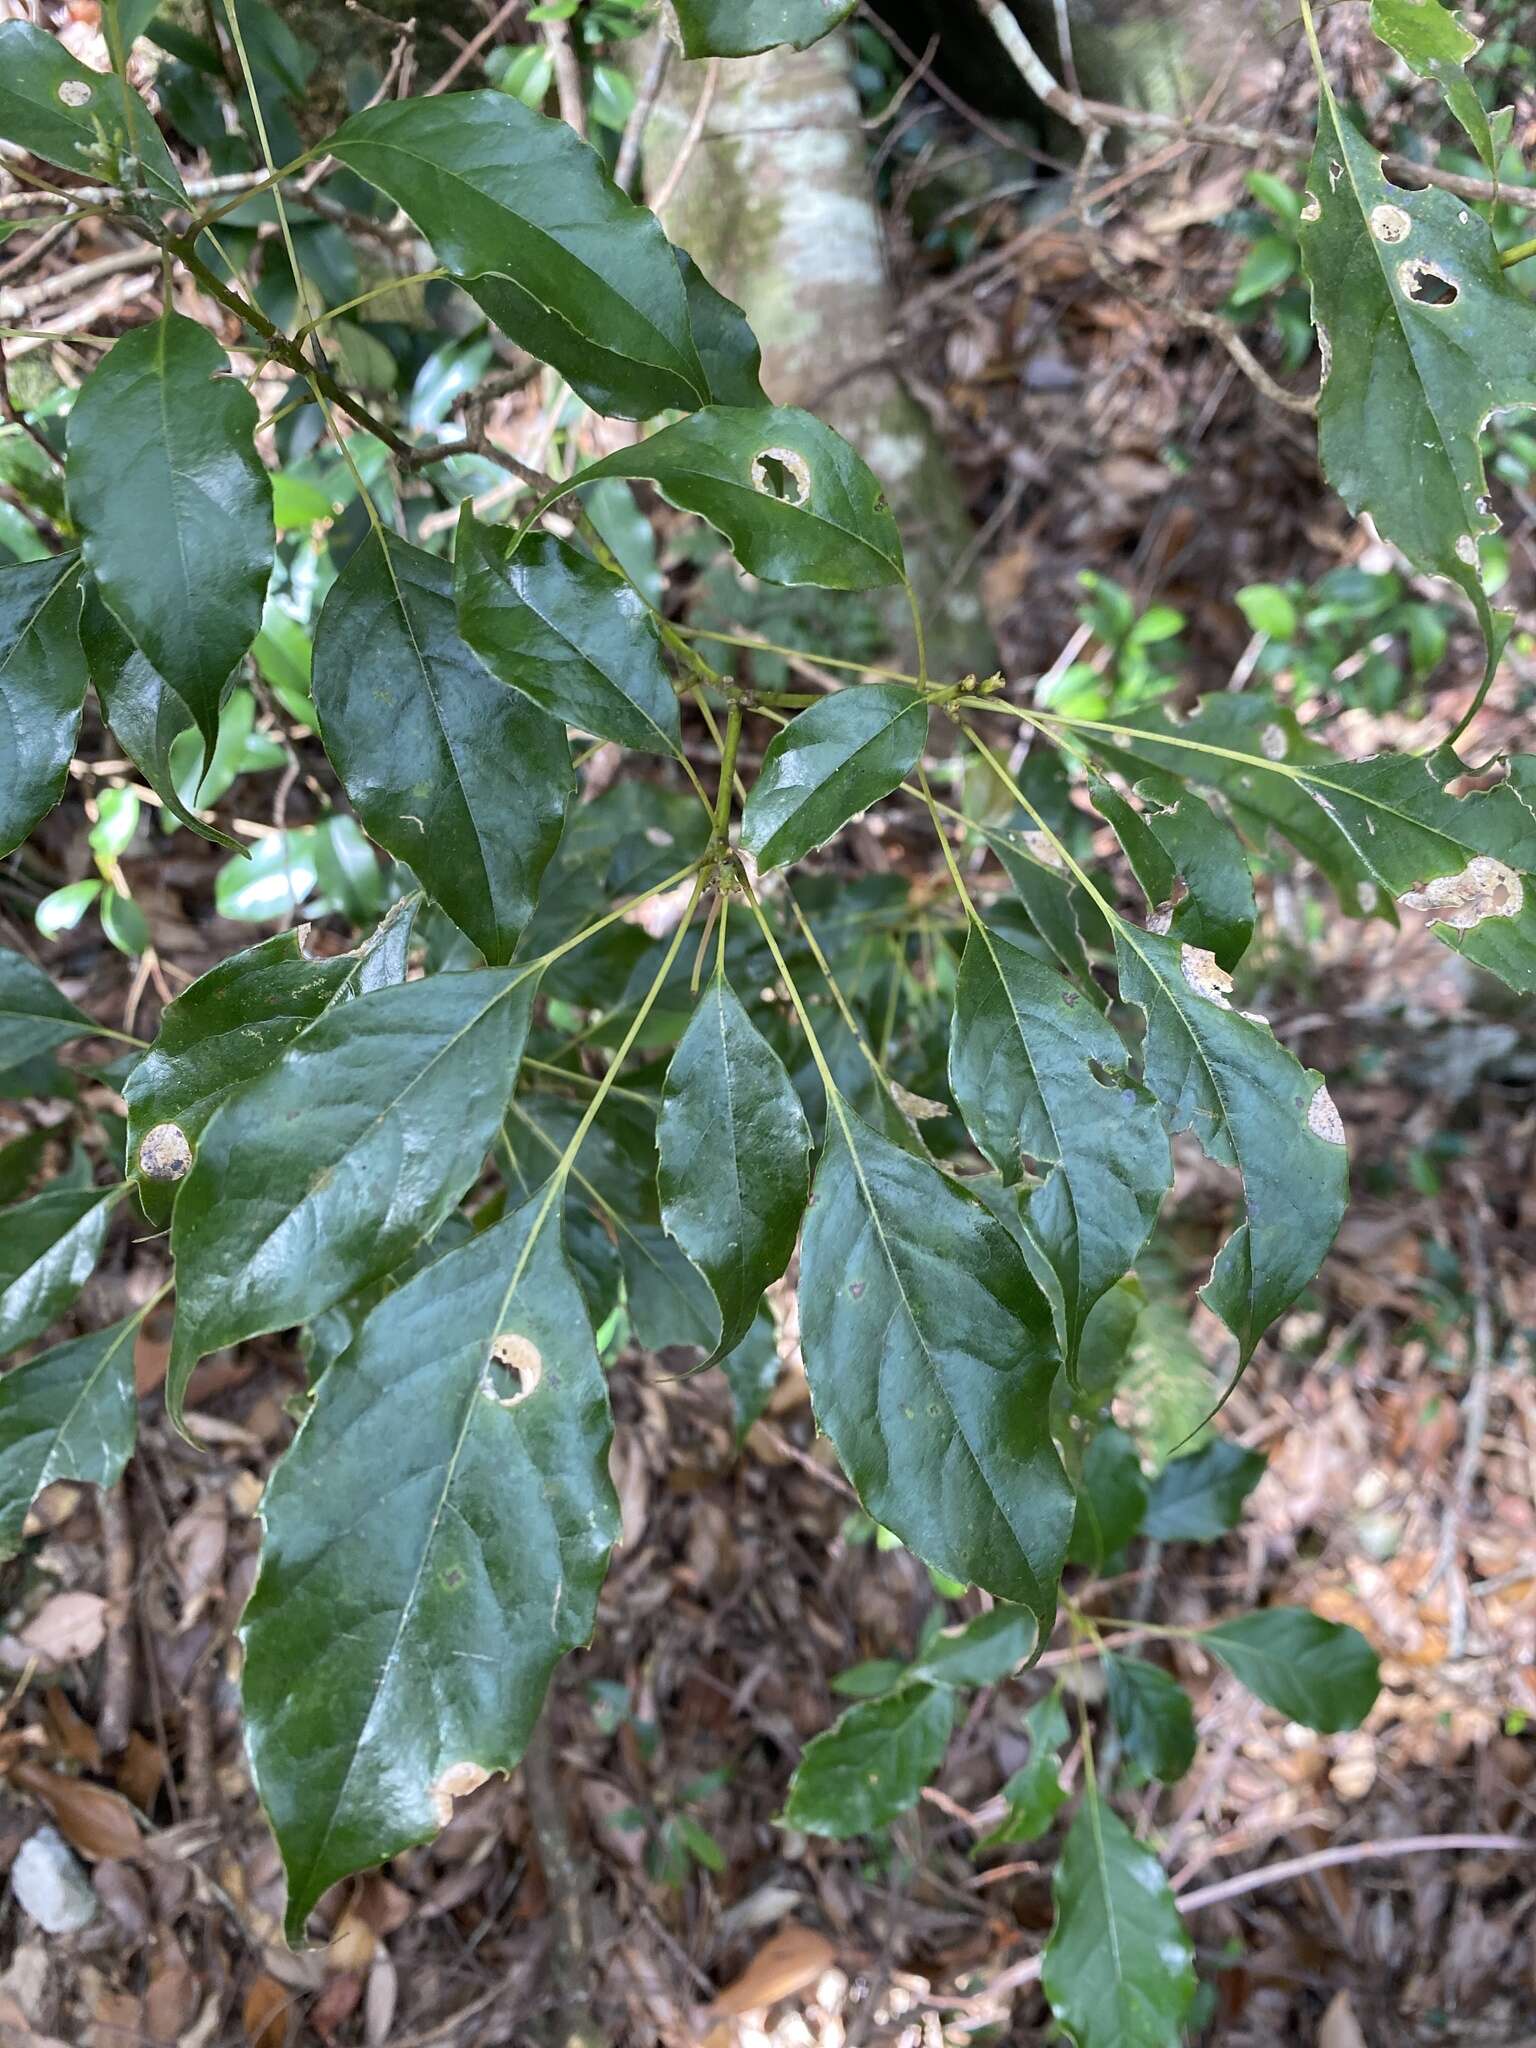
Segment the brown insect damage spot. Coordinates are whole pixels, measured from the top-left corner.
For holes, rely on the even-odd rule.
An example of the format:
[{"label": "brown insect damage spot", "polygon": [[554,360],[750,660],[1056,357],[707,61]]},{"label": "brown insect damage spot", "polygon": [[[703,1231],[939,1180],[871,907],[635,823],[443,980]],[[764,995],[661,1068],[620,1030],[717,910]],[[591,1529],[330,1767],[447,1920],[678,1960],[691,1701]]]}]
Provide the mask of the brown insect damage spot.
[{"label": "brown insect damage spot", "polygon": [[1381,204],[1372,209],[1369,220],[1371,232],[1382,243],[1390,245],[1400,243],[1411,233],[1412,219],[1402,207],[1390,204]]},{"label": "brown insect damage spot", "polygon": [[1228,998],[1233,986],[1233,977],[1220,967],[1213,952],[1185,943],[1180,948],[1180,965],[1185,981],[1196,994],[1224,1009],[1232,1008]]},{"label": "brown insect damage spot", "polygon": [[950,1114],[949,1105],[916,1093],[895,1082],[890,1082],[889,1087],[892,1100],[904,1114],[915,1121],[940,1119]]},{"label": "brown insect damage spot", "polygon": [[1517,872],[1491,856],[1477,855],[1459,874],[1434,878],[1399,898],[1399,907],[1423,910],[1454,930],[1471,930],[1490,917],[1516,918],[1523,908],[1523,880]]},{"label": "brown insect damage spot", "polygon": [[510,1408],[527,1399],[539,1386],[542,1376],[542,1354],[532,1342],[523,1336],[509,1333],[498,1337],[493,1342],[482,1390],[499,1405]]},{"label": "brown insect damage spot", "polygon": [[1170,932],[1175,906],[1171,901],[1152,910],[1146,920],[1146,928],[1150,933],[1160,936],[1166,935]]},{"label": "brown insect damage spot", "polygon": [[1341,1117],[1326,1085],[1320,1084],[1313,1096],[1307,1112],[1307,1127],[1313,1134],[1329,1143],[1343,1146],[1347,1141]]},{"label": "brown insect damage spot", "polygon": [[193,1161],[192,1147],[182,1128],[175,1123],[167,1122],[151,1127],[141,1142],[138,1157],[139,1170],[147,1179],[164,1183],[178,1182],[189,1172]]},{"label": "brown insect damage spot", "polygon": [[808,461],[796,451],[781,447],[770,447],[753,459],[751,471],[753,486],[759,493],[796,507],[807,505],[812,495],[812,480]]},{"label": "brown insect damage spot", "polygon": [[1036,862],[1061,873],[1068,872],[1066,863],[1053,840],[1043,830],[1027,829],[1019,832],[1014,836]]},{"label": "brown insect damage spot", "polygon": [[491,1772],[468,1761],[448,1765],[431,1784],[428,1791],[438,1825],[445,1828],[452,1819],[455,1800],[467,1796],[489,1780]]},{"label": "brown insect damage spot", "polygon": [[1471,568],[1478,568],[1480,563],[1479,553],[1476,541],[1471,535],[1461,534],[1455,542],[1455,552],[1459,560]]}]

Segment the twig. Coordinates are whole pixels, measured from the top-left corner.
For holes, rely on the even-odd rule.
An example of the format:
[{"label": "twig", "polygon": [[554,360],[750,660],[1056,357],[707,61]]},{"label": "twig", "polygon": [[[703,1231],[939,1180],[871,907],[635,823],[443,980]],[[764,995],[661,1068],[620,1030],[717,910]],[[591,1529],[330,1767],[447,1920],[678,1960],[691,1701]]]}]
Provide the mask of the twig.
[{"label": "twig", "polygon": [[523,6],[525,0],[504,0],[504,4],[477,34],[466,43],[441,75],[427,90],[425,96],[432,96],[447,91],[469,65]]},{"label": "twig", "polygon": [[668,72],[672,51],[671,41],[663,32],[656,36],[648,67],[633,109],[624,129],[615,165],[614,180],[621,190],[627,193],[631,191],[639,164],[644,135]]},{"label": "twig", "polygon": [[1473,1300],[1471,1377],[1462,1412],[1463,1440],[1452,1502],[1444,1518],[1436,1560],[1425,1586],[1426,1593],[1445,1579],[1448,1583],[1449,1620],[1446,1651],[1447,1661],[1456,1661],[1465,1654],[1467,1633],[1467,1582],[1458,1557],[1487,1433],[1493,1346],[1493,1323],[1481,1191],[1473,1188],[1467,1209],[1468,1250]]},{"label": "twig", "polygon": [[586,112],[579,64],[565,20],[547,20],[542,25],[544,39],[552,61],[561,119],[579,136],[585,139],[587,134]]},{"label": "twig", "polygon": [[0,286],[9,285],[32,269],[69,234],[76,224],[72,218],[66,217],[41,229],[27,247],[0,265]]},{"label": "twig", "polygon": [[132,1601],[135,1572],[134,1540],[125,1482],[121,1481],[99,1493],[99,1511],[105,1560],[108,1626],[103,1652],[100,1710],[97,1719],[97,1734],[104,1752],[110,1756],[125,1749],[133,1725],[134,1647]]},{"label": "twig", "polygon": [[589,1951],[584,1902],[591,1882],[579,1865],[571,1843],[551,1729],[552,1702],[547,1701],[528,1741],[521,1766],[521,1782],[549,1900],[554,1934],[550,1981],[558,1990],[559,2039],[565,2048],[588,2037],[582,2014],[588,2001]]},{"label": "twig", "polygon": [[675,194],[703,136],[719,83],[722,60],[715,58],[709,61],[697,103],[677,155],[660,188],[651,201],[651,211],[660,217]]},{"label": "twig", "polygon": [[16,290],[0,290],[0,321],[13,322],[35,307],[57,299],[69,297],[102,279],[144,265],[144,253],[142,247],[131,247],[79,264]]}]

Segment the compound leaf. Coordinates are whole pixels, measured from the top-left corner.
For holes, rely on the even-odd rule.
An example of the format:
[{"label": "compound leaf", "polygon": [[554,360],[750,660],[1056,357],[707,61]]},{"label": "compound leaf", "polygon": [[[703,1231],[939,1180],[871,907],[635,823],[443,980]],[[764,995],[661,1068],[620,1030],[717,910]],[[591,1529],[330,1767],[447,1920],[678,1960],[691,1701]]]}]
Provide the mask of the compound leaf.
[{"label": "compound leaf", "polygon": [[831,33],[852,11],[856,0],[675,0],[675,10],[685,58],[752,56],[784,44],[801,51]]},{"label": "compound leaf", "polygon": [[96,1032],[100,1027],[57,989],[47,973],[19,953],[0,946],[0,1070],[13,1068],[65,1043]]},{"label": "compound leaf", "polygon": [[496,677],[562,723],[639,751],[676,757],[681,744],[677,697],[661,657],[659,638],[646,607],[629,583],[551,534],[529,533],[518,542],[508,531],[480,524],[467,501],[460,518],[455,551],[455,585],[458,619],[465,640]]},{"label": "compound leaf", "polygon": [[1072,1519],[1072,1495],[1049,1433],[1047,1404],[1059,1361],[1049,1306],[1005,1228],[956,1182],[879,1135],[835,1097],[802,1245],[800,1292],[803,1348],[815,1412],[870,1512],[922,1558],[949,1576],[1029,1608],[1045,1630],[1054,1616],[1056,1587]]},{"label": "compound leaf", "polygon": [[1197,1451],[1170,1461],[1150,1486],[1141,1533],[1160,1542],[1181,1541],[1212,1542],[1237,1524],[1245,1501],[1267,1468],[1262,1455],[1216,1435]]},{"label": "compound leaf", "polygon": [[1187,1772],[1195,1756],[1197,1743],[1191,1702],[1181,1686],[1169,1675],[1145,1660],[1106,1653],[1102,1659],[1109,1707],[1129,1755],[1151,1776],[1172,1784]]},{"label": "compound leaf", "polygon": [[135,92],[125,96],[121,81],[79,64],[56,38],[24,20],[0,22],[0,136],[34,155],[79,175],[89,182],[130,180],[129,166],[116,159],[131,156],[156,197],[165,203],[186,205],[186,194],[171,153],[147,109]]},{"label": "compound leaf", "polygon": [[705,1276],[720,1308],[720,1338],[709,1363],[735,1349],[751,1329],[765,1287],[782,1275],[791,1257],[808,1194],[811,1135],[800,1100],[777,1054],[752,1024],[722,971],[704,992],[669,1065],[657,1127],[661,1213],[666,1229]]},{"label": "compound leaf", "polygon": [[1078,2048],[1180,2048],[1183,2022],[1197,1989],[1192,1947],[1161,1864],[1104,1802],[1090,1779],[1053,1875],[1056,1919],[1044,1953],[1042,1984],[1053,2013]]},{"label": "compound leaf", "polygon": [[260,629],[275,547],[271,483],[253,445],[259,407],[245,385],[229,375],[227,356],[212,334],[192,319],[170,313],[119,338],[83,385],[68,418],[68,505],[82,539],[83,557],[106,604],[137,647],[186,705],[211,757],[225,684]]},{"label": "compound leaf", "polygon": [[1498,155],[1488,114],[1467,74],[1466,64],[1482,47],[1481,39],[1462,26],[1458,12],[1442,4],[1442,0],[1372,0],[1371,25],[1377,37],[1400,56],[1419,77],[1433,80],[1440,85],[1447,107],[1462,126],[1487,169],[1497,175]]},{"label": "compound leaf", "polygon": [[560,1247],[558,1219],[539,1195],[503,1222],[432,1262],[371,1313],[348,1352],[320,1378],[313,1405],[266,1491],[262,1567],[244,1619],[244,1698],[254,1774],[288,1870],[288,1936],[301,1940],[309,1912],[329,1884],[428,1838],[450,1817],[453,1797],[519,1761],[559,1656],[588,1640],[619,1517],[607,1463],[613,1425],[587,1312]]},{"label": "compound leaf", "polygon": [[0,567],[0,719],[10,735],[0,771],[0,856],[15,849],[57,801],[63,790],[79,730],[87,676],[78,636],[79,600],[79,557],[69,555]]},{"label": "compound leaf", "polygon": [[459,634],[450,565],[389,535],[373,532],[354,553],[326,599],[316,631],[312,687],[324,744],[369,835],[412,868],[432,895],[493,965],[508,961],[533,911],[545,868],[557,847],[574,782],[565,732],[557,721],[496,679]]},{"label": "compound leaf", "polygon": [[440,974],[373,992],[325,1011],[256,1081],[230,1095],[208,1123],[175,1204],[172,1243],[177,1273],[177,1315],[166,1395],[179,1426],[186,1385],[199,1358],[213,1349],[309,1319],[393,1266],[442,1223],[480,1170],[515,1084],[535,987],[533,976],[500,970]]},{"label": "compound leaf", "polygon": [[67,1342],[0,1377],[0,1562],[16,1554],[29,1508],[41,1490],[61,1479],[111,1486],[121,1475],[133,1450],[138,1422],[132,1353],[142,1314],[137,1313],[108,1328]]},{"label": "compound leaf", "polygon": [[1303,1608],[1271,1607],[1237,1617],[1202,1632],[1198,1640],[1212,1650],[1250,1692],[1292,1720],[1325,1734],[1358,1727],[1372,1708],[1380,1688],[1379,1660],[1364,1637],[1350,1626],[1329,1622]]},{"label": "compound leaf", "polygon": [[841,1838],[873,1832],[913,1806],[942,1763],[953,1723],[955,1694],[948,1686],[914,1683],[885,1698],[858,1703],[808,1744],[792,1781],[782,1824],[811,1834]]},{"label": "compound leaf", "polygon": [[901,684],[874,684],[841,690],[803,710],[772,740],[744,809],[740,842],[763,869],[792,864],[829,840],[847,821],[894,790],[919,761],[928,729],[928,705],[919,692]]},{"label": "compound leaf", "polygon": [[99,1258],[111,1212],[125,1190],[120,1185],[103,1191],[94,1187],[50,1189],[8,1211],[0,1241],[0,1356],[37,1337],[62,1315],[84,1286]]}]

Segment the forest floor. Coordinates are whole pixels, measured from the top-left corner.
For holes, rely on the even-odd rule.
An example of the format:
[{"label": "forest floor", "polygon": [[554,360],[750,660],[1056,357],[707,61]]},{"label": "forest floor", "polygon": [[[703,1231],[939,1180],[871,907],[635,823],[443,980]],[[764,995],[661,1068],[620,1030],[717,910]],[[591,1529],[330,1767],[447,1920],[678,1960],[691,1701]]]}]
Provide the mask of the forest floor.
[{"label": "forest floor", "polygon": [[[973,1696],[941,1777],[884,1848],[804,1839],[775,1825],[799,1750],[839,1709],[829,1681],[859,1659],[909,1655],[933,1586],[909,1554],[856,1540],[855,1500],[815,1432],[788,1308],[779,1389],[738,1453],[720,1376],[677,1377],[678,1360],[630,1353],[613,1370],[623,1528],[593,1647],[560,1670],[545,1733],[523,1771],[461,1800],[440,1839],[332,1895],[327,1944],[296,1955],[280,1941],[282,1881],[241,1747],[236,1627],[254,1569],[262,1484],[289,1437],[304,1370],[290,1341],[266,1339],[203,1366],[191,1391],[195,1452],[163,1420],[164,1328],[152,1316],[138,1352],[143,1434],[126,1483],[104,1506],[78,1487],[47,1494],[24,1567],[0,1571],[0,1873],[47,1812],[88,1865],[101,1910],[84,1932],[54,1941],[0,1902],[0,2040],[104,2048],[130,2043],[484,2048],[539,2039],[581,1991],[605,2042],[682,2045],[1043,2042],[1047,2019],[1032,1967],[1051,1919],[1048,1862],[977,1850],[1023,1751],[1020,1710],[1040,1688],[1031,1675]],[[1363,1629],[1382,1656],[1383,1693],[1365,1728],[1329,1738],[1280,1723],[1190,1649],[1177,1662],[1196,1700],[1201,1752],[1181,1785],[1144,1791],[1139,1818],[1184,1892],[1268,1870],[1262,1883],[1211,1899],[1191,1921],[1216,2005],[1202,2039],[1238,2047],[1536,2043],[1536,1861],[1500,1849],[1391,1853],[1412,1836],[1536,1834],[1536,1024],[1421,930],[1344,919],[1283,874],[1261,885],[1283,936],[1268,955],[1263,1004],[1280,1038],[1326,1072],[1353,1145],[1355,1203],[1317,1284],[1260,1350],[1221,1427],[1270,1461],[1238,1529],[1214,1546],[1136,1546],[1123,1574],[1077,1596],[1145,1622],[1196,1624],[1260,1599],[1296,1601]],[[1242,164],[1187,145],[1106,220],[1097,260],[1076,221],[1040,228],[974,286],[913,251],[893,214],[892,256],[908,311],[898,345],[976,506],[982,590],[1011,675],[1049,672],[1077,631],[1077,573],[1091,568],[1185,614],[1189,692],[1240,685],[1250,635],[1232,592],[1382,558],[1320,482],[1311,423],[1273,405],[1179,305],[1218,303],[1243,248],[1216,226],[1242,199]],[[177,979],[198,974],[250,936],[211,911],[215,850],[185,839],[134,883]],[[1356,755],[1446,731],[1476,682],[1473,635],[1456,628],[1441,685],[1422,706],[1373,713],[1323,700],[1334,740]],[[92,1325],[147,1297],[163,1278],[164,1252],[143,1230],[120,1229],[79,1310]],[[1227,1193],[1222,1175],[1181,1153],[1173,1238],[1191,1303]],[[1516,649],[1469,740],[1471,758],[1536,745],[1536,663]],[[122,1024],[132,963],[74,947],[63,986],[102,1021]],[[707,1829],[721,1862],[669,1883],[648,1850],[677,1810]],[[1514,594],[1528,622],[1536,568],[1536,505],[1504,492]],[[899,815],[862,855],[924,887],[933,847]],[[539,431],[538,407],[509,400],[495,430],[514,453]],[[1029,224],[999,201],[978,248],[995,252]],[[1362,1855],[1284,1879],[1272,1867],[1329,1847]],[[135,1728],[124,1750],[102,1736],[127,1700]],[[25,1105],[0,1104],[0,1139],[28,1121]],[[133,991],[141,1031],[158,1012],[154,988]],[[1217,1358],[1216,1327],[1196,1312],[1193,1339]],[[578,1954],[562,1931],[573,1899],[584,1930]]]}]

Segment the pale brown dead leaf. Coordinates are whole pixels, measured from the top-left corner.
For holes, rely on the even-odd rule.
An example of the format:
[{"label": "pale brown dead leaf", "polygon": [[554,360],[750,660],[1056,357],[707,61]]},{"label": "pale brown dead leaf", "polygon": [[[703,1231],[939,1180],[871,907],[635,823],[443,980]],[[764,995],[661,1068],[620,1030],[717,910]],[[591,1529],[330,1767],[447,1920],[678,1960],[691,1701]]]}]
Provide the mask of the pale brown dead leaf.
[{"label": "pale brown dead leaf", "polygon": [[133,1810],[120,1794],[32,1763],[20,1763],[11,1771],[12,1782],[47,1806],[61,1832],[73,1848],[90,1860],[131,1859],[141,1851],[141,1834]]},{"label": "pale brown dead leaf", "polygon": [[249,2048],[285,2048],[293,1995],[274,1977],[263,1972],[252,1980],[242,2002],[242,2023]]},{"label": "pale brown dead leaf", "polygon": [[1317,2039],[1317,2048],[1368,2048],[1366,2037],[1355,2014],[1350,1992],[1346,1989],[1339,1992],[1331,2001],[1320,2024]]},{"label": "pale brown dead leaf", "polygon": [[745,1970],[717,1995],[713,2008],[717,2014],[732,2016],[763,2008],[811,1987],[836,1958],[832,1945],[821,1933],[792,1922],[781,1928],[757,1953]]},{"label": "pale brown dead leaf", "polygon": [[100,1596],[84,1592],[67,1592],[51,1596],[16,1636],[22,1647],[48,1670],[92,1654],[104,1641],[107,1625],[107,1602]]}]

